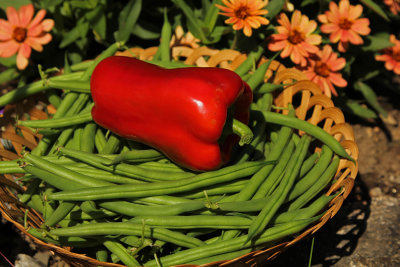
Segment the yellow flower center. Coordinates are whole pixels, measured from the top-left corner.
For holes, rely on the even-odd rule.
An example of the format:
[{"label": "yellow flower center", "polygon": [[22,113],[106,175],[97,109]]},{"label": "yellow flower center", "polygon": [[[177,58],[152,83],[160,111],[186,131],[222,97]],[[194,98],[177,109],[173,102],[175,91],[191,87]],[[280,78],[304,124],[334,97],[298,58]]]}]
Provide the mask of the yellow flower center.
[{"label": "yellow flower center", "polygon": [[314,70],[317,75],[324,77],[328,77],[331,71],[330,70],[328,66],[324,62],[320,62],[320,61],[316,63],[314,67]]},{"label": "yellow flower center", "polygon": [[341,20],[340,18],[339,25],[339,26],[341,29],[348,30],[350,29],[353,23],[352,21],[351,21],[346,18],[342,18]]},{"label": "yellow flower center", "polygon": [[300,31],[299,31],[296,29],[295,29],[291,31],[289,35],[288,40],[293,44],[297,44],[303,42],[305,38],[304,39],[304,34]]},{"label": "yellow flower center", "polygon": [[27,35],[27,29],[20,27],[16,27],[13,31],[13,32],[12,36],[14,40],[20,43],[21,43],[26,39]]},{"label": "yellow flower center", "polygon": [[240,6],[236,9],[234,11],[235,17],[240,18],[238,19],[243,19],[243,20],[247,18],[249,15],[249,9],[247,5],[242,5]]}]

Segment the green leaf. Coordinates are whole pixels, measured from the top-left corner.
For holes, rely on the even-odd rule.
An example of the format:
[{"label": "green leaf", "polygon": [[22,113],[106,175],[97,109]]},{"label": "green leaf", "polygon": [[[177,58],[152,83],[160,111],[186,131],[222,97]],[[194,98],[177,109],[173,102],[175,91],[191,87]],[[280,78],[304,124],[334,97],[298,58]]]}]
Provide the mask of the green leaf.
[{"label": "green leaf", "polygon": [[136,23],[132,31],[132,33],[140,38],[147,40],[160,38],[160,33],[149,30],[145,28],[138,23]]},{"label": "green leaf", "polygon": [[217,8],[215,4],[220,4],[221,2],[221,0],[215,0],[213,1],[212,1],[211,5],[208,9],[203,22],[202,25],[202,27],[208,35],[209,34],[213,32],[211,31],[213,31],[218,18],[219,8]]},{"label": "green leaf", "polygon": [[265,16],[269,19],[271,19],[273,18],[282,11],[283,5],[284,7],[285,0],[272,0],[267,4],[266,9],[268,10],[268,14]]},{"label": "green leaf", "polygon": [[89,12],[85,14],[85,15],[89,22],[95,35],[96,39],[101,39],[97,41],[105,40],[106,36],[106,18],[104,12],[104,6],[100,5],[96,7],[96,8]]},{"label": "green leaf", "polygon": [[19,9],[21,6],[29,4],[33,2],[29,0],[1,0],[0,3],[0,8],[4,9],[4,11],[7,7],[12,6],[16,8],[17,9]]},{"label": "green leaf", "polygon": [[365,37],[365,45],[362,46],[362,50],[366,52],[367,51],[377,51],[390,47],[394,45],[395,44],[391,43],[389,39],[390,35],[388,32],[382,32],[374,35],[370,35]]},{"label": "green leaf", "polygon": [[389,116],[388,115],[388,114],[380,105],[377,100],[376,94],[375,93],[371,87],[365,83],[359,81],[353,84],[354,88],[355,89],[361,92],[368,104],[377,112],[385,117]]},{"label": "green leaf", "polygon": [[200,21],[196,18],[195,14],[191,8],[182,0],[172,0],[173,3],[181,9],[185,16],[187,21],[187,26],[189,30],[192,34],[203,42],[207,39],[203,30],[201,27],[201,25]]},{"label": "green leaf", "polygon": [[85,38],[89,30],[89,22],[84,19],[86,18],[81,18],[78,22],[76,26],[70,31],[64,34],[63,38],[59,46],[59,48],[64,48],[70,44],[75,42],[79,39],[81,38]]},{"label": "green leaf", "polygon": [[202,43],[207,44],[211,44],[219,42],[223,35],[227,33],[231,32],[231,28],[227,26],[216,26],[209,36],[207,40]]},{"label": "green leaf", "polygon": [[6,67],[12,67],[16,66],[16,55],[13,56],[5,58],[0,57],[0,64]]},{"label": "green leaf", "polygon": [[128,40],[133,29],[138,19],[141,12],[142,6],[142,0],[130,0],[129,2],[121,12],[119,18],[119,28],[116,34],[116,41],[124,42],[128,41]]},{"label": "green leaf", "polygon": [[19,72],[14,68],[7,68],[9,69],[3,70],[0,74],[0,84],[2,84],[15,79],[19,77],[21,73]]},{"label": "green leaf", "polygon": [[345,108],[348,112],[360,117],[368,119],[376,119],[377,117],[376,113],[372,110],[362,106],[361,105],[357,103],[352,101],[348,101],[345,106]]},{"label": "green leaf", "polygon": [[389,18],[382,8],[372,0],[360,0],[363,4],[369,8],[374,12],[385,20],[389,22],[390,20]]}]

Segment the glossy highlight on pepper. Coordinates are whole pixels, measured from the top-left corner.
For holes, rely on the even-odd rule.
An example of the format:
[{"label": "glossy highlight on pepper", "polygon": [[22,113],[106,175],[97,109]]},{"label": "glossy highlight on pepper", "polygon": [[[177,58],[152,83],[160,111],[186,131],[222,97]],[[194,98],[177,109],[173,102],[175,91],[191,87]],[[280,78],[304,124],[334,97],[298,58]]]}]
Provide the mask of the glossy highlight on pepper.
[{"label": "glossy highlight on pepper", "polygon": [[159,150],[176,163],[191,170],[206,171],[219,168],[228,161],[234,145],[239,142],[239,137],[231,133],[225,133],[224,125],[235,119],[247,125],[249,118],[249,110],[252,99],[252,92],[249,86],[235,73],[226,69],[210,67],[205,68],[195,67],[167,69],[133,58],[120,56],[111,56],[99,63],[93,73],[91,80],[91,93],[95,104],[92,110],[92,117],[96,123],[123,137],[144,143]]}]

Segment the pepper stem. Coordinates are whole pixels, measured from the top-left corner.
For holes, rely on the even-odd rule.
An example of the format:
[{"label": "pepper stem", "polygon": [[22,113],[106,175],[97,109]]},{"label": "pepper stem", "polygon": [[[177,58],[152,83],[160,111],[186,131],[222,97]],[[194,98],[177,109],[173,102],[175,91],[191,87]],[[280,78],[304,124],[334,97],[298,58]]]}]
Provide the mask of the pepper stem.
[{"label": "pepper stem", "polygon": [[251,142],[254,136],[250,128],[245,124],[236,119],[233,119],[232,123],[232,127],[233,133],[234,133],[240,137],[239,145],[242,146]]}]

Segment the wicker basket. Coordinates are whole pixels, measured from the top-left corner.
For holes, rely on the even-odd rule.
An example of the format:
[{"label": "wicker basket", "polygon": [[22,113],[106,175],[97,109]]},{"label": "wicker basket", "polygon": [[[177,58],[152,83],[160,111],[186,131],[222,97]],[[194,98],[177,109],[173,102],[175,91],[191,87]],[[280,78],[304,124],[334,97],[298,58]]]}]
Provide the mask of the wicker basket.
[{"label": "wicker basket", "polygon": [[[294,69],[288,69],[277,61],[273,61],[265,77],[265,81],[276,83],[291,83],[294,84],[284,89],[282,93],[276,96],[274,101],[276,106],[285,107],[291,102],[296,109],[297,117],[320,127],[335,137],[356,161],[358,157],[358,149],[355,142],[352,128],[345,122],[343,114],[339,109],[335,107],[331,99],[324,95],[318,85],[306,79],[302,73]],[[39,228],[43,220],[42,216],[19,202],[13,191],[23,192],[24,188],[19,185],[16,179],[18,175],[0,176],[0,210],[3,217],[15,225],[25,235],[29,236],[37,245],[54,253],[73,266],[123,266],[118,264],[100,262],[84,255],[72,252],[70,247],[61,247],[46,243],[32,236],[27,232],[25,227]],[[327,191],[328,195],[339,193],[329,204],[323,217],[314,224],[290,241],[284,242],[267,249],[249,253],[233,260],[210,263],[202,266],[226,266],[233,265],[250,266],[264,263],[274,258],[287,248],[300,240],[313,234],[338,212],[344,200],[351,192],[358,170],[357,165],[345,159],[341,159],[336,175],[336,181]],[[4,146],[4,142],[0,142],[0,156],[4,161],[19,158],[23,147],[34,148],[41,136],[22,126],[15,127],[11,115],[15,114],[21,119],[24,113],[28,113],[31,119],[42,119],[47,117],[47,112],[51,112],[51,107],[46,108],[46,112],[37,104],[38,102],[36,98],[34,102],[30,100],[6,106],[5,115],[0,121],[2,128],[0,139],[9,140],[13,147]],[[172,55],[175,60],[183,61],[188,64],[204,67],[213,66],[234,70],[246,59],[246,55],[233,50],[214,50],[206,47],[192,48],[181,46],[172,47]],[[151,59],[157,50],[156,46],[148,49],[135,48],[122,52],[117,55],[135,56],[140,59]],[[24,227],[24,216],[28,209],[26,224]],[[268,59],[262,58],[259,63],[260,65]]]}]

